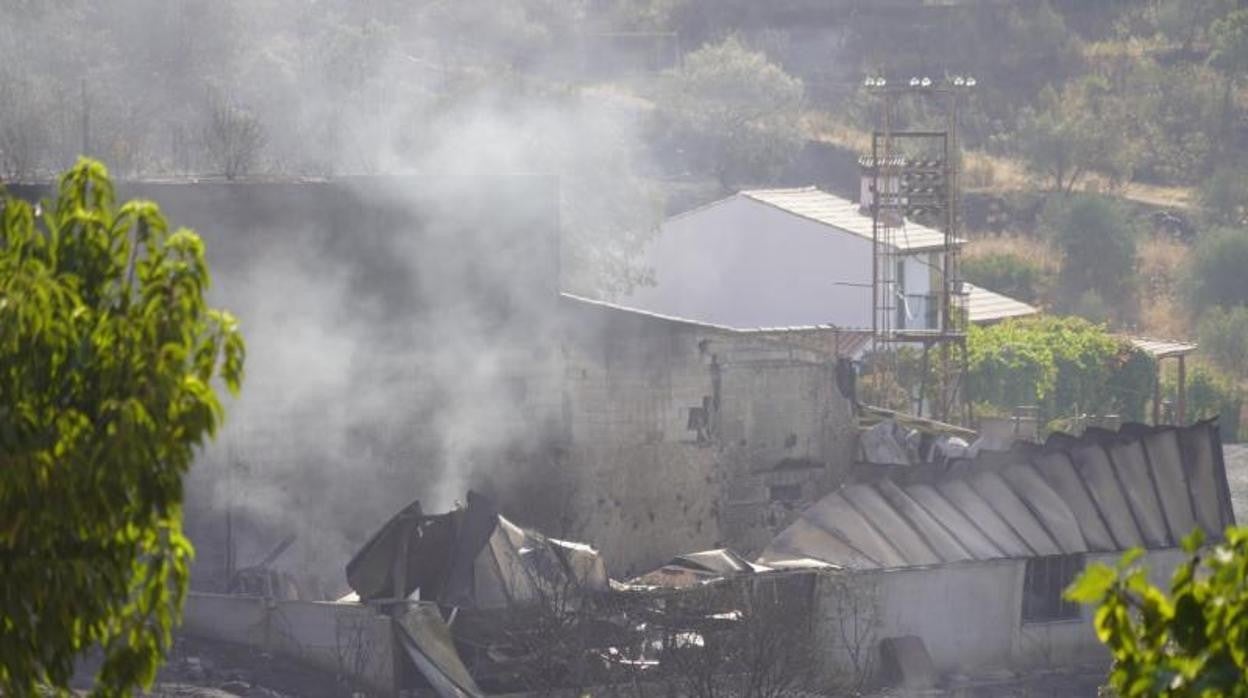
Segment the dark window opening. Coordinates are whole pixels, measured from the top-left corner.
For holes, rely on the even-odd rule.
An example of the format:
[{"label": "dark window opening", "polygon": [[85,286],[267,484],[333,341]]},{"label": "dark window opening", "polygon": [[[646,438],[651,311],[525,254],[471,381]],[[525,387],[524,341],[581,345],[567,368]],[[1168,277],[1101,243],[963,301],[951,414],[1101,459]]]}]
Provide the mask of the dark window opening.
[{"label": "dark window opening", "polygon": [[769,495],[770,501],[775,502],[791,503],[801,501],[803,493],[801,484],[784,484],[782,485],[773,485],[769,487]]},{"label": "dark window opening", "polygon": [[704,444],[711,442],[712,430],[711,420],[713,409],[712,398],[704,395],[701,407],[695,407],[689,408],[688,413],[687,430],[695,432],[697,443]]},{"label": "dark window opening", "polygon": [[1022,619],[1023,623],[1077,620],[1081,617],[1079,604],[1063,599],[1063,592],[1084,568],[1084,558],[1082,554],[1038,557],[1027,559],[1023,592]]}]

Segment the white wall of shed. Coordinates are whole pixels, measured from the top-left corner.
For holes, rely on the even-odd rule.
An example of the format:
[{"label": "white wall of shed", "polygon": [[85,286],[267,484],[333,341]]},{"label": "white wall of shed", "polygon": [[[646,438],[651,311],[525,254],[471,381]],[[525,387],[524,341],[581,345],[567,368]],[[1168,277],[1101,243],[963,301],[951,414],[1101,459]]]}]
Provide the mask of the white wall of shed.
[{"label": "white wall of shed", "polygon": [[[875,643],[885,638],[912,635],[921,638],[939,675],[983,676],[1004,669],[1021,672],[1051,668],[1108,664],[1110,654],[1096,638],[1092,622],[1095,608],[1083,606],[1079,620],[1033,623],[1022,623],[1022,601],[1026,559],[1004,559],[988,561],[858,572],[850,576],[849,587],[874,603]],[[817,640],[824,649],[820,674],[829,685],[843,679],[850,666],[838,599],[842,583],[833,575],[821,576],[816,593]],[[1187,556],[1179,549],[1149,550],[1144,560],[1152,583],[1166,589],[1173,571]],[[1119,553],[1086,554],[1085,563],[1116,564]],[[873,650],[878,668],[878,644]]]}]

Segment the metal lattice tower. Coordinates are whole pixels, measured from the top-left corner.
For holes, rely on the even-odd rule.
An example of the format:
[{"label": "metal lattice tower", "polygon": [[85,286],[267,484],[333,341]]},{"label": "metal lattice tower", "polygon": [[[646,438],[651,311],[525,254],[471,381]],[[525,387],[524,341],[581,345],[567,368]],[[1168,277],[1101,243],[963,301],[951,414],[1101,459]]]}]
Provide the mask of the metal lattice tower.
[{"label": "metal lattice tower", "polygon": [[[958,99],[974,83],[974,78],[956,78],[937,86],[928,78],[911,78],[908,85],[892,87],[882,78],[868,78],[865,85],[881,97],[880,127],[873,132],[870,158],[872,235],[873,242],[872,317],[875,384],[882,394],[898,375],[898,345],[922,346],[922,357],[917,412],[924,412],[924,398],[930,386],[935,389],[929,408],[930,414],[938,419],[970,422],[973,417],[966,387],[966,298],[960,278],[958,226],[960,194],[958,172],[961,159],[956,137]],[[903,296],[905,270],[914,266],[915,254],[907,251],[907,219],[929,220],[943,235],[936,256],[928,255],[929,293],[924,296]],[[896,107],[901,99],[925,100],[943,112],[945,123],[942,130],[896,130]],[[920,328],[911,327],[917,308],[925,319]],[[932,375],[931,350],[938,352],[936,375]]]}]

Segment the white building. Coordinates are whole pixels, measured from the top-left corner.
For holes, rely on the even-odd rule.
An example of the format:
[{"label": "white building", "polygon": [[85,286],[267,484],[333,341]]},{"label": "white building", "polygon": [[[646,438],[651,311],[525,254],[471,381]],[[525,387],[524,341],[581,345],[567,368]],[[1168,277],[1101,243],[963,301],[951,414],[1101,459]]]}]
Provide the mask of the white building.
[{"label": "white building", "polygon": [[[857,204],[812,187],[789,189],[749,190],[669,218],[646,253],[645,261],[655,273],[655,285],[637,289],[620,303],[653,312],[741,329],[830,325],[842,328],[872,328],[872,219]],[[897,329],[933,329],[939,326],[945,242],[943,232],[907,221],[896,231],[896,316],[888,324]],[[989,322],[1038,312],[1035,308],[997,293],[963,284],[971,322]]]}]

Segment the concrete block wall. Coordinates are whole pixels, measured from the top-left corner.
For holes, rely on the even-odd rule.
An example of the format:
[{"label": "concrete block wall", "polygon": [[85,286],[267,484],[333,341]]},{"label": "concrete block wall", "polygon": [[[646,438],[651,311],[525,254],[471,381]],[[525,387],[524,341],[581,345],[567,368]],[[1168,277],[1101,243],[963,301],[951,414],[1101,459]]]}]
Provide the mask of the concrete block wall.
[{"label": "concrete block wall", "polygon": [[600,444],[677,443],[696,442],[696,433],[688,429],[689,408],[700,408],[713,393],[712,357],[705,349],[705,333],[686,326],[655,322],[642,325],[641,333],[609,331],[597,345],[568,345],[565,356],[564,389],[572,408],[568,416],[570,441],[579,444]]},{"label": "concrete block wall", "polygon": [[[850,406],[836,388],[833,369],[817,354],[737,333],[607,308],[578,308],[578,329],[562,344],[564,423],[561,439],[548,455],[530,461],[491,488],[508,515],[548,533],[588,542],[602,550],[612,573],[623,578],[659,566],[677,554],[729,545],[750,556],[789,520],[790,508],[770,502],[769,487],[773,480],[799,478],[806,501],[812,501],[832,487],[851,459],[854,439]],[[708,409],[706,429],[691,428],[690,412]]]},{"label": "concrete block wall", "polygon": [[[804,350],[749,341],[722,346],[722,395],[718,433],[729,488],[725,498],[725,537],[746,554],[756,553],[804,507],[836,487],[852,460],[855,440],[852,406],[837,390],[833,366]],[[774,493],[793,486],[801,492],[795,499],[776,500]]]},{"label": "concrete block wall", "polygon": [[353,675],[378,694],[389,695],[393,688],[394,660],[390,619],[363,605],[299,601],[280,601],[255,597],[232,596],[192,592],[188,595],[183,612],[183,631],[193,636],[247,646],[312,666],[332,674]]}]

